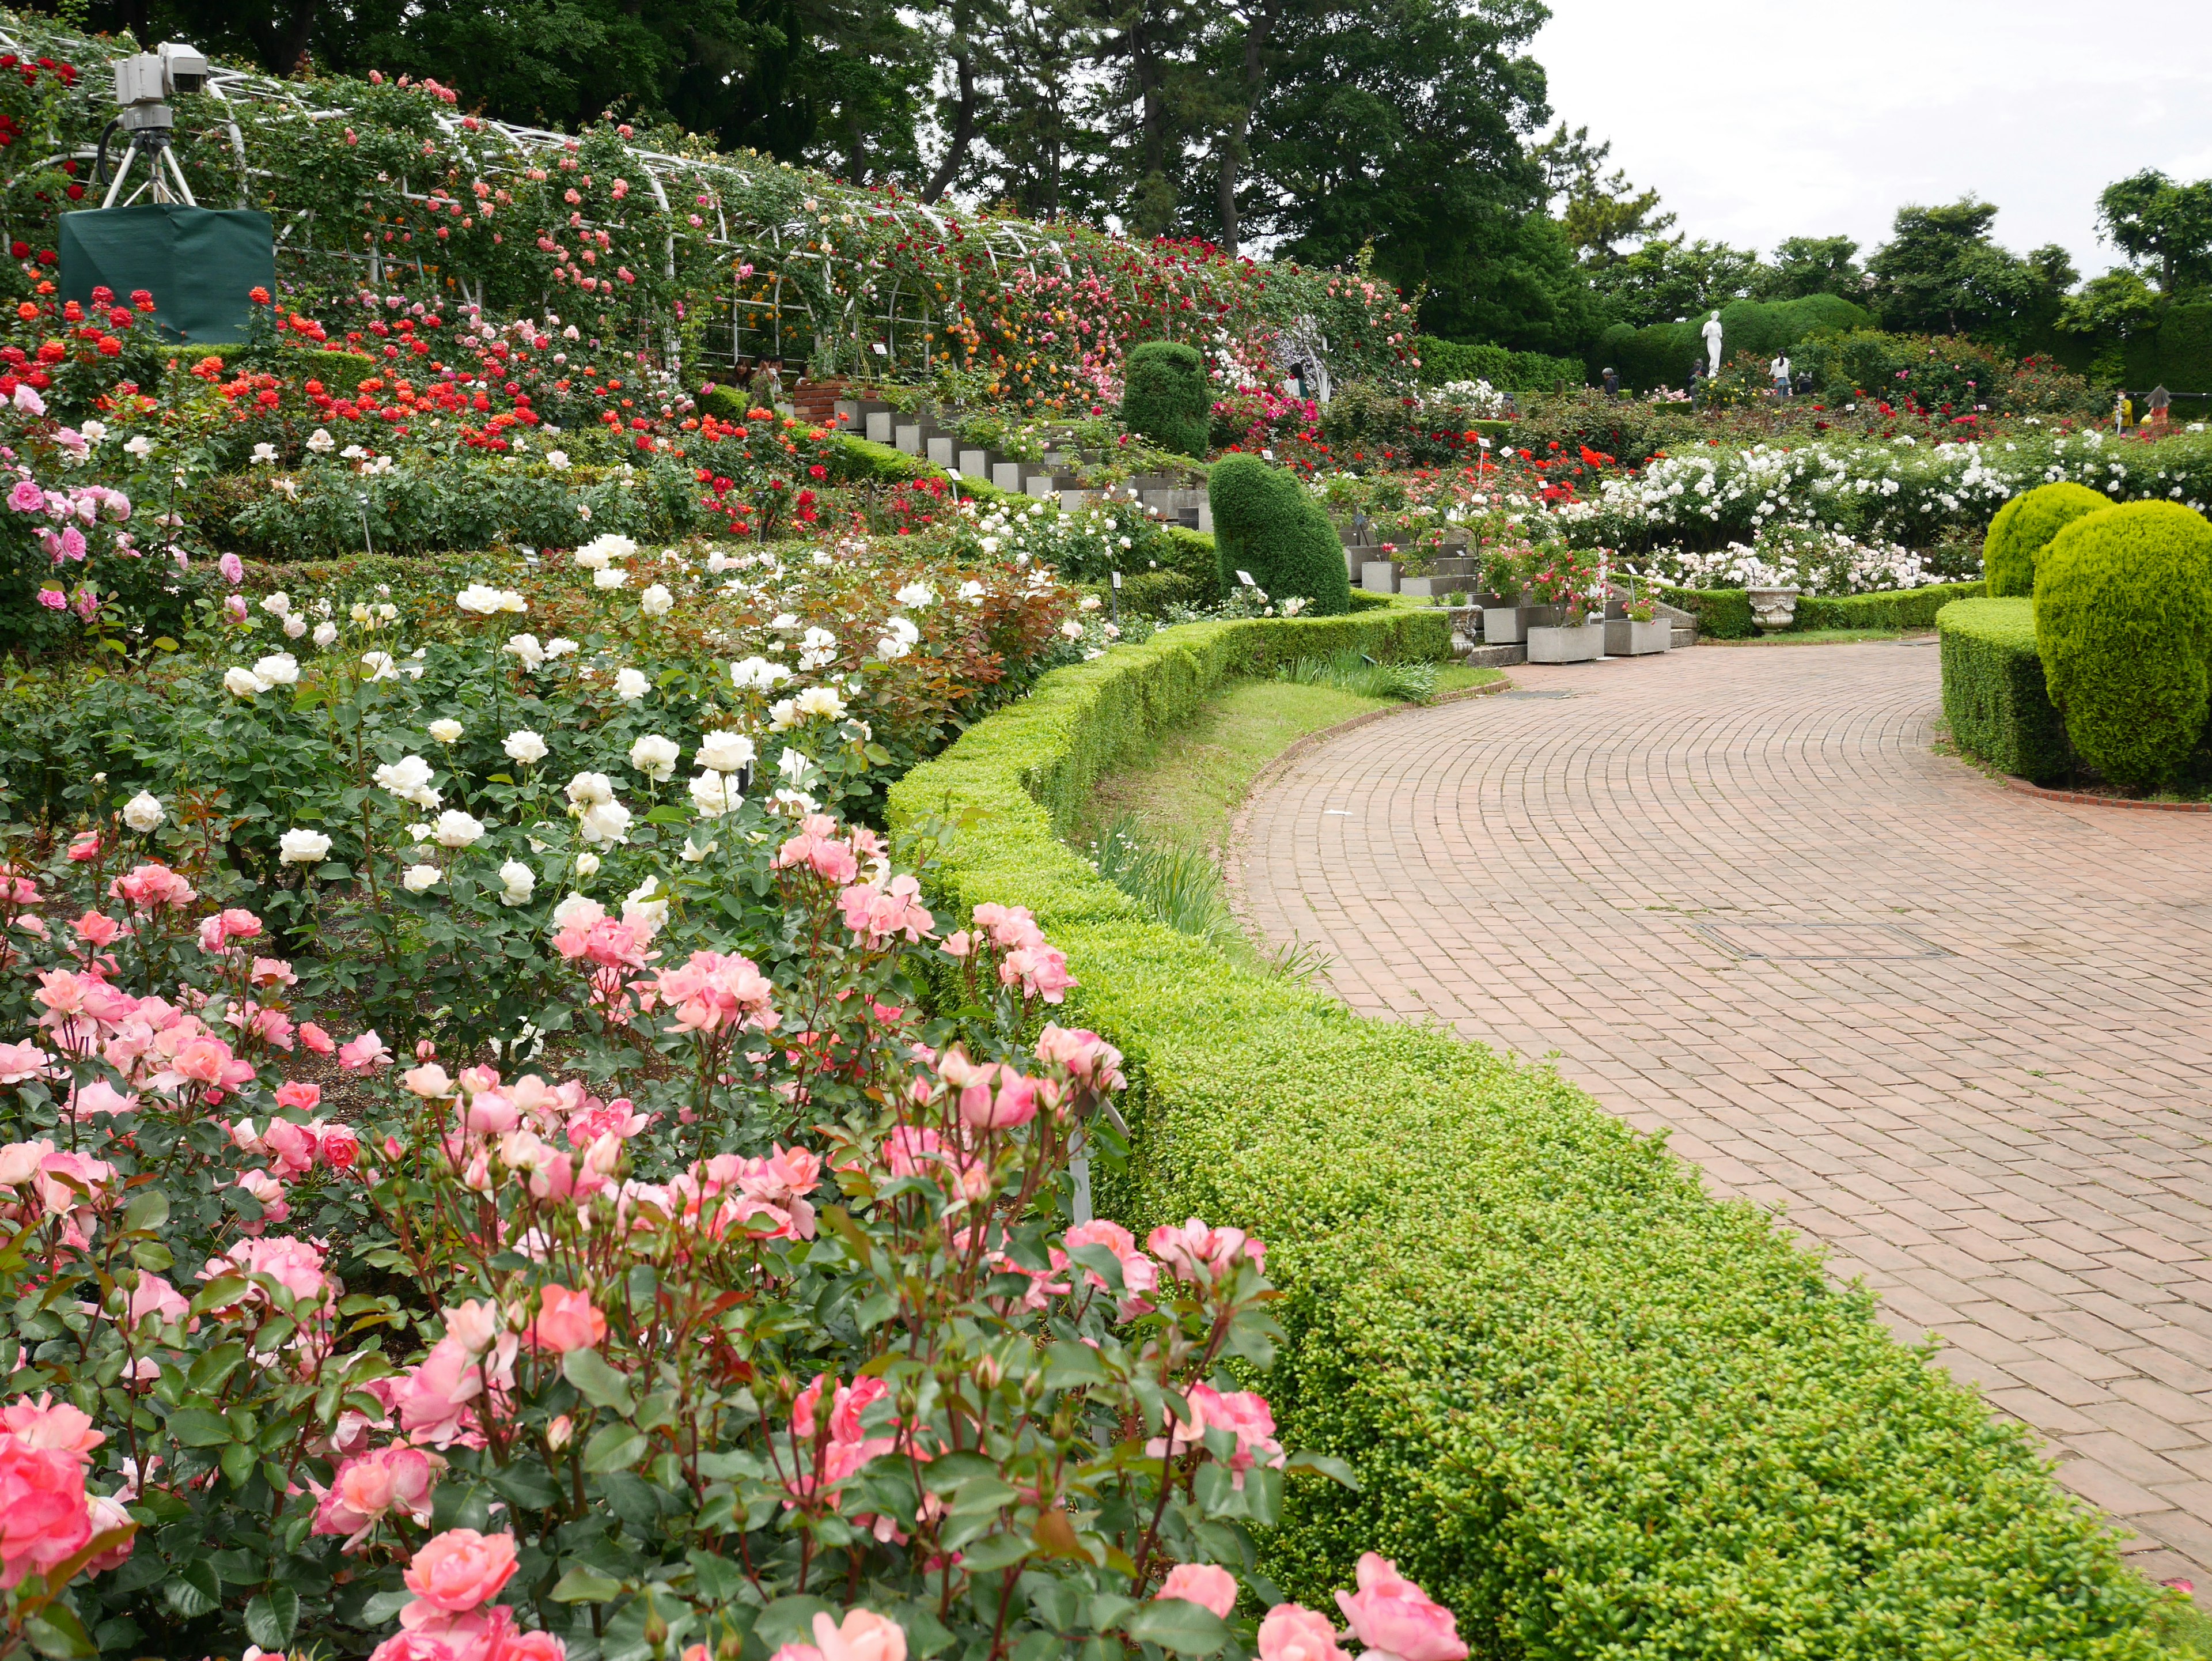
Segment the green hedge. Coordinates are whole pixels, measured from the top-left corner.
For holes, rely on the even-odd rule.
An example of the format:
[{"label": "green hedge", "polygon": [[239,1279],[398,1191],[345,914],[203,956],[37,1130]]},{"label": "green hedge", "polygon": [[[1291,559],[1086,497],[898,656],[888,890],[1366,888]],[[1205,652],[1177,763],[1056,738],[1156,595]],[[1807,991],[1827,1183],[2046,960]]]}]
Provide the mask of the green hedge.
[{"label": "green hedge", "polygon": [[1969,599],[1949,603],[1938,615],[1943,709],[1954,740],[1964,754],[2003,772],[2046,784],[2065,778],[2074,765],[2063,722],[2048,695],[2041,661],[2037,654],[2033,602],[2026,599]]},{"label": "green hedge", "polygon": [[[1836,295],[1817,295],[1790,301],[1766,302],[1739,301],[1720,308],[1726,357],[1745,350],[1765,356],[1793,349],[1817,331],[1867,329],[1875,320],[1864,309]],[[1700,334],[1710,312],[1703,311],[1686,320],[1638,328],[1617,324],[1605,332],[1587,360],[1594,373],[1609,364],[1619,371],[1625,385],[1639,391],[1685,385],[1692,360],[1704,361],[1707,351]]]},{"label": "green hedge", "polygon": [[1484,380],[1496,389],[1519,392],[1547,392],[1585,385],[1585,366],[1577,359],[1511,350],[1492,344],[1456,342],[1424,336],[1415,338],[1414,349],[1421,362],[1418,377],[1423,384],[1437,386],[1455,381]]},{"label": "green hedge", "polygon": [[1663,602],[1696,616],[1701,636],[1721,639],[1747,639],[1758,633],[1746,591],[1740,589],[1702,590],[1662,587],[1656,591]]},{"label": "green hedge", "polygon": [[1989,593],[1993,597],[2031,597],[2033,592],[2036,560],[2058,531],[2073,520],[2113,505],[2112,498],[2095,490],[2068,481],[2046,483],[2010,497],[1995,512],[1984,538],[1983,563]]},{"label": "green hedge", "polygon": [[1208,497],[1217,551],[1218,583],[1224,593],[1240,583],[1239,571],[1251,577],[1260,589],[1277,601],[1302,597],[1321,615],[1341,615],[1349,609],[1349,581],[1343,541],[1324,511],[1294,474],[1252,455],[1231,454],[1214,463],[1208,472]]},{"label": "green hedge", "polygon": [[1055,673],[891,788],[890,822],[905,832],[961,818],[934,878],[948,910],[989,901],[1030,905],[1081,981],[1067,1014],[1121,1044],[1132,1062],[1134,1158],[1106,1202],[1139,1226],[1195,1214],[1264,1238],[1288,1342],[1264,1382],[1288,1445],[1333,1451],[1357,1468],[1360,1491],[1295,1484],[1285,1524],[1263,1536],[1264,1568],[1288,1596],[1323,1609],[1363,1549],[1380,1550],[1455,1610],[1475,1655],[1500,1661],[1691,1661],[1691,1658],[2153,1658],[2142,1621],[2158,1591],[2120,1563],[2107,1530],[2055,1485],[2027,1438],[1885,1332],[1863,1291],[1838,1291],[1760,1209],[1706,1198],[1692,1171],[1557,1076],[1435,1031],[1362,1019],[1314,989],[1239,970],[1203,943],[1154,922],[1058,839],[1123,755],[1193,712],[1228,674],[1344,645],[1440,652],[1442,613],[1399,607],[1351,618],[1191,625]]},{"label": "green hedge", "polygon": [[[948,478],[945,469],[922,458],[846,433],[833,432],[830,435],[833,447],[831,467],[833,480],[839,483],[878,482],[894,484],[920,479]],[[985,480],[963,474],[957,481],[961,495],[986,502],[1016,502],[1028,500],[1016,493],[1005,491]]]},{"label": "green hedge", "polygon": [[1982,581],[1846,596],[1802,596],[1797,602],[1793,629],[1797,630],[1844,629],[1924,630],[1935,627],[1938,614],[1946,605],[1956,600],[1983,596],[1986,591]]},{"label": "green hedge", "polygon": [[1164,451],[1192,457],[1203,457],[1208,447],[1209,419],[1212,403],[1206,360],[1195,347],[1181,342],[1152,341],[1139,344],[1127,351],[1123,362],[1124,389],[1120,411],[1123,426]]}]

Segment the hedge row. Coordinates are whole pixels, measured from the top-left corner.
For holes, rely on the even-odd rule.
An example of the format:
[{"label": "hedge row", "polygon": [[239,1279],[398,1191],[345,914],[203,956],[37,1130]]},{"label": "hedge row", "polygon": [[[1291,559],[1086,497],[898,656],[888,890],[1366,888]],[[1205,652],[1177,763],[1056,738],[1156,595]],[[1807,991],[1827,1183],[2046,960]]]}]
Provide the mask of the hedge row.
[{"label": "hedge row", "polygon": [[1652,1661],[1723,1657],[2148,1658],[2159,1653],[2142,1626],[2156,1591],[2121,1564],[2105,1528],[2056,1487],[2026,1437],[1883,1331],[1863,1291],[1840,1290],[1757,1208],[1706,1198],[1692,1171],[1557,1077],[1441,1032],[1358,1019],[1316,990],[1239,970],[1211,947],[1153,922],[1061,843],[1101,779],[1133,748],[1192,713],[1228,675],[1339,646],[1440,654],[1442,613],[1396,607],[1346,618],[1190,625],[1055,673],[892,788],[891,824],[908,833],[960,818],[936,879],[951,908],[990,901],[1031,906],[1081,980],[1069,1016],[1108,1034],[1133,1062],[1131,1168],[1101,1192],[1112,1212],[1139,1226],[1193,1214],[1253,1230],[1267,1242],[1288,1342],[1264,1384],[1288,1445],[1330,1451],[1357,1468],[1358,1492],[1301,1484],[1261,1565],[1287,1596],[1322,1609],[1362,1549],[1378,1549],[1453,1608],[1478,1657]]},{"label": "hedge row", "polygon": [[1656,590],[1662,601],[1697,618],[1701,636],[1720,639],[1743,639],[1758,634],[1746,590],[1737,589],[1698,590],[1662,586]]},{"label": "hedge row", "polygon": [[[1660,386],[1682,386],[1687,383],[1693,362],[1705,362],[1708,352],[1701,333],[1710,313],[1700,313],[1680,322],[1650,326],[1640,329],[1617,323],[1603,333],[1588,359],[1594,371],[1610,365],[1618,370],[1625,385],[1642,392]],[[1792,349],[1816,331],[1869,328],[1875,319],[1863,308],[1836,295],[1817,295],[1794,301],[1776,302],[1735,301],[1720,309],[1726,356],[1744,350],[1765,356]]]},{"label": "hedge row", "polygon": [[1492,344],[1463,343],[1424,336],[1417,338],[1413,345],[1420,360],[1419,378],[1424,384],[1436,386],[1458,381],[1484,380],[1498,390],[1546,392],[1585,386],[1585,366],[1578,359],[1512,350]]},{"label": "hedge row", "polygon": [[[1942,607],[1954,601],[1985,593],[1984,584],[1977,581],[1848,596],[1802,596],[1796,604],[1793,631],[1838,629],[1896,630],[1933,628]],[[1656,591],[1662,601],[1698,617],[1701,635],[1717,639],[1747,639],[1759,633],[1745,589],[1701,590],[1662,587]]]},{"label": "hedge row", "polygon": [[2003,772],[2046,784],[2070,773],[2074,762],[2063,718],[2048,697],[2043,666],[2038,654],[2033,600],[2022,598],[1959,599],[1938,614],[1943,706],[1953,738],[1962,752]]}]

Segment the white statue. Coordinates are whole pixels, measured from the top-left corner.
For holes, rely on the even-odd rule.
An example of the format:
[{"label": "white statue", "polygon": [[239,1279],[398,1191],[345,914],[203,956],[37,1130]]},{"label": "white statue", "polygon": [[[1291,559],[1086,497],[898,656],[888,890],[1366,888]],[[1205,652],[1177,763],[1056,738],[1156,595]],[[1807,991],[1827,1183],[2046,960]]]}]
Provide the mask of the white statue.
[{"label": "white statue", "polygon": [[1709,363],[1709,374],[1717,376],[1721,367],[1723,347],[1723,332],[1719,311],[1715,309],[1700,332],[1706,344]]}]

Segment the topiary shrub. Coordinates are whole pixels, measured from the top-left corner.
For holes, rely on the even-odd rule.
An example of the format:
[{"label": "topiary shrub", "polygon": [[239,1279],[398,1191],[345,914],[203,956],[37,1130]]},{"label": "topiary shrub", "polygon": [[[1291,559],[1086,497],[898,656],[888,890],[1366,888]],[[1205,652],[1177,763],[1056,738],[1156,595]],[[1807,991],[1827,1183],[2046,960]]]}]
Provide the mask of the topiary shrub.
[{"label": "topiary shrub", "polygon": [[2114,783],[2130,789],[2154,789],[2180,770],[2203,734],[2212,697],[2212,523],[2179,502],[2144,502],[2109,508],[2074,520],[2057,533],[2038,560],[2033,598],[2036,642],[2050,692],[2078,757]]},{"label": "topiary shrub", "polygon": [[2026,598],[2034,593],[2037,558],[2059,531],[2076,519],[2114,505],[2109,497],[2083,485],[2069,482],[2045,484],[2011,498],[1998,509],[1986,532],[1982,557],[1990,598]]},{"label": "topiary shrub", "polygon": [[1180,343],[1150,342],[1138,344],[1127,354],[1123,366],[1124,392],[1121,409],[1121,422],[1130,431],[1169,451],[1194,457],[1205,455],[1208,443],[1211,396],[1205,360],[1197,349]]},{"label": "topiary shrub", "polygon": [[1350,609],[1350,584],[1342,540],[1323,511],[1293,475],[1250,455],[1225,457],[1209,470],[1208,492],[1223,593],[1239,586],[1238,570],[1246,571],[1273,599],[1304,597],[1317,614],[1340,614]]}]

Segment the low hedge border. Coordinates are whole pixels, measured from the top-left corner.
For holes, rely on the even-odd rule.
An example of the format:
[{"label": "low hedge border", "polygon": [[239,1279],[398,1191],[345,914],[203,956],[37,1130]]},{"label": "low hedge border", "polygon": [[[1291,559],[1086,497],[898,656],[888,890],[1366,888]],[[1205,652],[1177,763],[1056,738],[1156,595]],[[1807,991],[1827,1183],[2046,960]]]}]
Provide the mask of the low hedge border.
[{"label": "low hedge border", "polygon": [[1656,591],[1661,600],[1697,618],[1700,636],[1719,639],[1747,639],[1758,633],[1746,591],[1740,589],[1704,590],[1662,587]]},{"label": "low hedge border", "polygon": [[1378,1549],[1459,1612],[1461,1631],[1480,1657],[1674,1661],[1721,1656],[2142,1658],[2161,1654],[2142,1624],[2159,1592],[2121,1564],[2106,1528],[2057,1488],[2027,1437],[1884,1331],[1863,1289],[1839,1289],[1756,1208],[1705,1197],[1692,1171],[1557,1076],[1437,1031],[1366,1020],[1314,989],[1238,969],[1214,949],[1154,922],[1058,839],[1120,757],[1193,712],[1230,674],[1339,647],[1440,655],[1443,612],[1395,607],[1346,618],[1187,625],[1054,673],[891,788],[890,823],[908,834],[957,820],[933,879],[948,910],[991,901],[1030,905],[1081,980],[1068,1013],[1121,1044],[1131,1061],[1133,1156],[1101,1198],[1136,1224],[1197,1214],[1265,1238],[1288,1340],[1265,1384],[1289,1445],[1334,1451],[1358,1469],[1359,1492],[1300,1487],[1261,1566],[1287,1595],[1323,1609],[1362,1549]]},{"label": "low hedge border", "polygon": [[2027,598],[1979,599],[1954,600],[1937,613],[1943,706],[1952,738],[1963,754],[2003,772],[2040,784],[2069,776],[2075,763],[2063,717],[2050,699],[2037,647],[2033,602]]},{"label": "low hedge border", "polygon": [[[1805,595],[1799,599],[1790,632],[1850,629],[1887,630],[1934,628],[1936,614],[1952,600],[1984,595],[1985,584],[1978,581],[1845,596]],[[1744,639],[1759,634],[1745,589],[1699,590],[1662,587],[1656,591],[1662,600],[1698,618],[1700,634],[1717,639]]]}]

